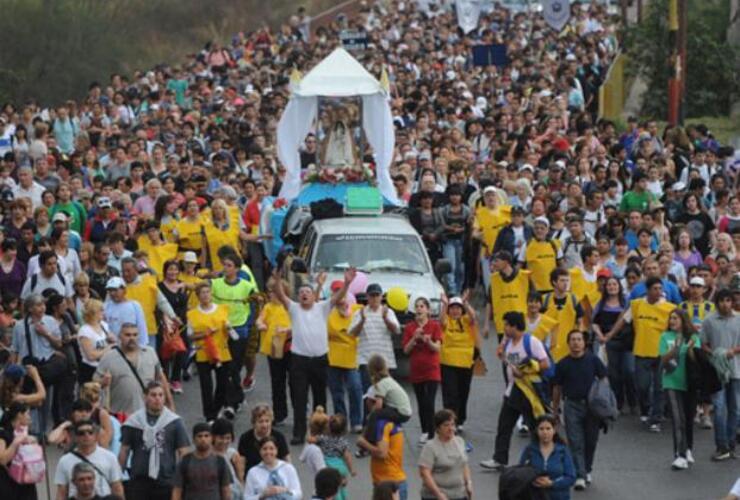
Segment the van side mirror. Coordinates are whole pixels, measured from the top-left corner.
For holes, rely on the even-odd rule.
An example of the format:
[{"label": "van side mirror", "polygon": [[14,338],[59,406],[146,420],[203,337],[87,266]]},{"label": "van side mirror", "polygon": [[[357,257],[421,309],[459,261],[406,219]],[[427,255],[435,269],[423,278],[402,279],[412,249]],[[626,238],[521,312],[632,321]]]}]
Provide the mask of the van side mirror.
[{"label": "van side mirror", "polygon": [[444,276],[452,271],[452,267],[450,262],[446,259],[439,259],[435,264],[434,268],[436,276]]}]

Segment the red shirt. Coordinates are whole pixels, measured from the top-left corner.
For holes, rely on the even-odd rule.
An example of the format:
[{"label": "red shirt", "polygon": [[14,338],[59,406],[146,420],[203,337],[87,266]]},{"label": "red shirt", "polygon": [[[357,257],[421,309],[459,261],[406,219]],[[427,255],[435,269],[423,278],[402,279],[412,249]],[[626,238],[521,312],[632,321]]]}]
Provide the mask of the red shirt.
[{"label": "red shirt", "polygon": [[259,228],[260,222],[260,202],[256,198],[249,201],[246,206],[243,217],[245,223],[247,227],[247,231],[253,234],[259,232],[254,230],[254,228]]},{"label": "red shirt", "polygon": [[[433,350],[425,343],[417,342],[409,354],[410,364],[410,372],[409,379],[411,383],[418,383],[430,381],[441,381],[440,359],[439,352]],[[429,319],[423,328],[424,335],[429,335],[433,341],[441,342],[442,334],[440,324],[435,320]],[[406,324],[402,344],[404,347],[410,342],[415,332],[420,327],[415,320]]]}]

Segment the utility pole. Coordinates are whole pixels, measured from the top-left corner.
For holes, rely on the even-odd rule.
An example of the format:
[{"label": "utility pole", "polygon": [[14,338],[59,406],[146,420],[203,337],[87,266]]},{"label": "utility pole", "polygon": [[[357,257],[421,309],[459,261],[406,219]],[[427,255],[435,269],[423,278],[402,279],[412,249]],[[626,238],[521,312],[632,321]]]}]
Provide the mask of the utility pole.
[{"label": "utility pole", "polygon": [[669,0],[668,22],[669,26],[669,42],[673,47],[669,62],[673,72],[669,79],[668,98],[668,124],[673,125],[682,125],[685,112],[684,104],[686,85],[687,63],[687,28],[688,0]]}]

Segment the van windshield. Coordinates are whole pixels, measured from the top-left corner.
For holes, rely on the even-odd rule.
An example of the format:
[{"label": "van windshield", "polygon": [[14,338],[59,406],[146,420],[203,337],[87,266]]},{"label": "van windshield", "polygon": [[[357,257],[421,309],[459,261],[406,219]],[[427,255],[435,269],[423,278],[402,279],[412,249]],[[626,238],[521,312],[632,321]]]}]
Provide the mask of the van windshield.
[{"label": "van windshield", "polygon": [[345,235],[325,235],[321,239],[313,266],[315,270],[330,271],[342,270],[352,266],[360,270],[367,272],[377,271],[422,274],[429,273],[429,268],[424,249],[421,245],[418,238],[412,235],[353,234]]}]

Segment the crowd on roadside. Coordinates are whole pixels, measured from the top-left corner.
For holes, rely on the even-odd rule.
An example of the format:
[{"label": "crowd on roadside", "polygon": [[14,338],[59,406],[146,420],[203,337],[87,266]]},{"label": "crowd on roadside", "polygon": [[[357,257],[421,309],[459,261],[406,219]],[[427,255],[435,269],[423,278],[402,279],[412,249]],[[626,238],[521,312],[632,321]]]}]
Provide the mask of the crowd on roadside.
[{"label": "crowd on roadside", "polygon": [[[34,101],[0,108],[0,364],[0,489],[20,499],[36,498],[36,486],[12,472],[31,459],[35,441],[61,446],[66,452],[52,475],[57,498],[283,498],[302,497],[289,445],[304,446],[298,462],[316,473],[317,498],[347,498],[341,487],[358,471],[354,460],[368,455],[377,499],[409,497],[403,464],[404,424],[417,417],[420,424],[422,498],[466,498],[474,494],[464,435],[473,376],[484,371],[480,354],[495,333],[507,380],[492,457],[479,465],[504,472],[501,479],[563,499],[589,486],[601,420],[588,405],[595,382],[608,379],[619,413],[641,419],[647,431],[661,433],[669,417],[674,443],[666,462],[679,471],[704,458],[693,455],[693,427],[714,428],[716,462],[735,458],[740,398],[740,284],[737,249],[740,245],[740,184],[733,150],[717,142],[705,125],[661,128],[655,120],[628,119],[625,128],[597,118],[599,90],[618,48],[619,22],[599,4],[573,4],[570,21],[560,33],[549,28],[540,14],[494,8],[482,14],[478,29],[462,36],[450,3],[387,1],[360,4],[358,11],[310,32],[310,19],[301,9],[274,33],[267,27],[238,34],[225,46],[215,41],[181,63],[91,84],[84,98],[47,109]],[[432,315],[429,297],[414,300],[414,319],[404,325],[383,301],[383,288],[371,282],[361,298],[346,294],[356,274],[351,269],[324,294],[325,275],[313,276],[315,285],[289,290],[271,244],[276,231],[267,215],[276,208],[285,172],[276,155],[276,126],[290,95],[290,72],[310,69],[338,45],[341,29],[365,33],[369,44],[355,56],[373,75],[388,71],[397,153],[391,171],[394,187],[433,262],[449,261],[440,315]],[[268,359],[272,404],[250,408],[253,427],[236,442],[232,421],[243,413],[244,393],[254,389],[257,354]],[[198,375],[203,422],[185,424],[175,410],[193,372]],[[307,137],[300,156],[305,170],[317,164],[328,126],[323,117]],[[506,44],[507,66],[474,66],[471,48],[477,44]],[[406,391],[391,375],[396,366],[395,335],[409,361],[417,414]],[[509,442],[516,428],[533,436],[515,468],[509,468]],[[276,429],[292,417],[290,441]],[[472,307],[483,290],[485,311]],[[348,433],[358,433],[356,450],[349,445]],[[440,388],[443,409],[434,406]]]}]

